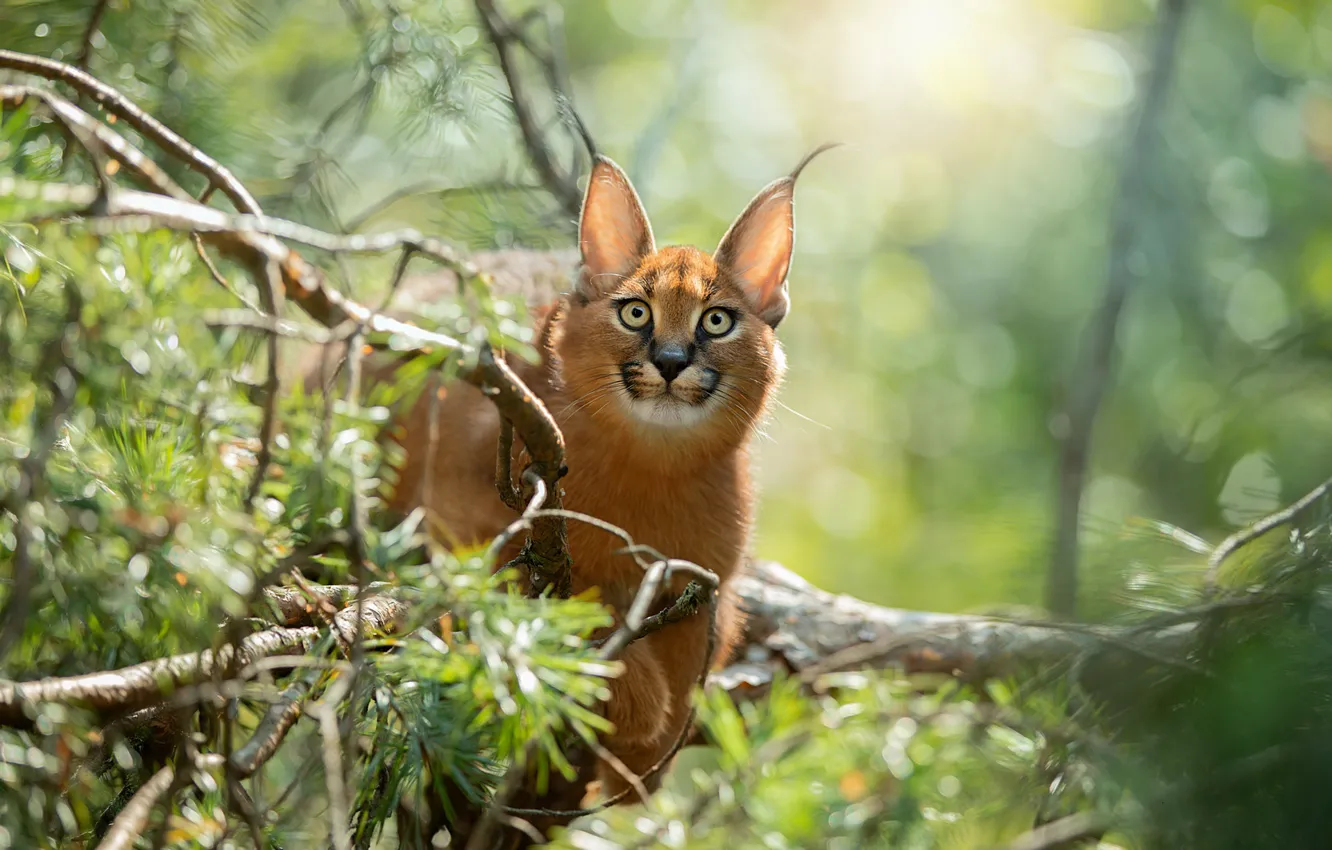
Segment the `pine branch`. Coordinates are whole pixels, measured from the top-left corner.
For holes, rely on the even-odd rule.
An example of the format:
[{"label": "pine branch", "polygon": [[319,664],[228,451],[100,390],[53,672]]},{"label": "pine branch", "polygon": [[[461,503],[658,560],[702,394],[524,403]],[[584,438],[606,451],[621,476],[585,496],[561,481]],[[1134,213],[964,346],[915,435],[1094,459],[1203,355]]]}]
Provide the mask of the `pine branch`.
[{"label": "pine branch", "polygon": [[[241,642],[237,653],[228,645],[216,652],[210,649],[145,662],[117,670],[24,682],[0,682],[0,725],[21,729],[32,728],[34,718],[30,710],[45,702],[80,706],[104,717],[118,716],[161,703],[183,688],[211,681],[215,674],[234,664],[238,669],[264,658],[288,654],[295,650],[308,653],[323,630],[315,627],[270,629],[250,635]],[[402,603],[389,597],[379,596],[364,602],[364,627],[366,631],[389,631],[403,610]],[[363,625],[354,621],[354,609],[346,609],[332,628],[345,640],[351,640]]]},{"label": "pine branch", "polygon": [[[54,93],[29,86],[0,86],[0,101],[12,102],[35,96],[72,131],[91,156],[110,155],[158,194],[122,190],[106,182],[82,218],[94,226],[168,228],[199,235],[203,240],[248,268],[263,292],[274,270],[285,296],[327,329],[349,324],[389,336],[424,354],[441,347],[461,362],[459,376],[481,389],[514,427],[532,459],[529,470],[542,479],[550,493],[546,505],[557,510],[563,501],[558,482],[565,472],[563,437],[545,405],[486,344],[475,349],[444,335],[431,333],[381,314],[330,288],[323,273],[274,237],[280,236],[332,252],[377,252],[409,249],[440,261],[461,276],[475,276],[477,270],[442,243],[412,231],[376,236],[336,236],[292,223],[274,221],[262,216],[232,216],[194,201],[152,161],[105,125]],[[533,592],[540,593],[551,587],[558,596],[568,596],[570,567],[565,520],[559,516],[544,516],[532,523],[532,532],[520,558],[529,571]],[[55,79],[74,80],[151,129],[155,121],[109,87],[67,64],[0,50],[0,67],[12,67]],[[167,150],[206,170],[212,181],[228,192],[230,173],[176,135],[164,136],[172,144]]]}]

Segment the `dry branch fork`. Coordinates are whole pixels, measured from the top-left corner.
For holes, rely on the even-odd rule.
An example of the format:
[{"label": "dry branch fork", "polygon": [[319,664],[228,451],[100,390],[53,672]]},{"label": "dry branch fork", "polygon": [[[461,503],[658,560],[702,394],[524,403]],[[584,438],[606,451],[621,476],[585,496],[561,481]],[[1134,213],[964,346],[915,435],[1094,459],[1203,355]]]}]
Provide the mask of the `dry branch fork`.
[{"label": "dry branch fork", "polygon": [[[532,462],[528,468],[547,485],[547,507],[560,508],[563,499],[558,483],[564,469],[564,440],[545,405],[489,346],[472,347],[454,338],[385,316],[331,289],[321,271],[275,237],[280,235],[336,252],[411,251],[433,257],[465,278],[476,277],[477,271],[447,246],[413,232],[376,237],[340,237],[258,215],[258,205],[226,169],[156,121],[122,95],[74,66],[0,49],[0,66],[70,83],[203,174],[251,215],[233,216],[198,202],[181,189],[158,165],[114,131],[50,89],[17,85],[0,86],[0,103],[13,106],[29,98],[37,100],[74,136],[102,174],[105,160],[115,160],[133,177],[156,191],[151,193],[122,189],[104,179],[99,190],[84,189],[87,208],[73,217],[133,229],[140,226],[191,232],[249,270],[261,292],[267,289],[273,274],[287,298],[325,328],[353,327],[390,337],[390,347],[421,352],[446,350],[459,365],[458,376],[481,389],[522,439]],[[531,533],[520,560],[528,567],[534,591],[566,596],[570,587],[566,524],[562,517],[544,517],[532,524]]]}]

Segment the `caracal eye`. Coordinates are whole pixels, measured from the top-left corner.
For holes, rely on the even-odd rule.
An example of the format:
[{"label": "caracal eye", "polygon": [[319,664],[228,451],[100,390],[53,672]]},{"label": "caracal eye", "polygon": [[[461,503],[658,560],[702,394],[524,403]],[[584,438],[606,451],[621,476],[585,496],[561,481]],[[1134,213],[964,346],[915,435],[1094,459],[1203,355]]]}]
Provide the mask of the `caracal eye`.
[{"label": "caracal eye", "polygon": [[649,305],[641,300],[633,300],[625,303],[620,307],[619,318],[626,327],[635,330],[645,327],[651,319],[651,313]]},{"label": "caracal eye", "polygon": [[704,331],[711,336],[723,336],[730,332],[735,326],[735,319],[729,311],[721,308],[712,308],[703,315],[701,322]]}]

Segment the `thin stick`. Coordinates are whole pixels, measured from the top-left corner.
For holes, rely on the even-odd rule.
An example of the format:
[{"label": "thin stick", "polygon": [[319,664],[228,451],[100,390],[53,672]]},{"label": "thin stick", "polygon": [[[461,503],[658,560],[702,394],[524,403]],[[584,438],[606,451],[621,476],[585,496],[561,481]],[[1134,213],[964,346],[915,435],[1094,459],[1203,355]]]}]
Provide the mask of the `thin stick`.
[{"label": "thin stick", "polygon": [[[267,376],[263,389],[263,412],[258,436],[259,448],[256,454],[256,468],[246,495],[246,504],[253,509],[262,489],[272,458],[272,445],[277,429],[277,410],[281,391],[279,338],[277,334],[267,334]],[[264,304],[266,312],[276,321],[280,311],[281,290],[280,275],[272,262],[266,265],[265,286],[260,287],[261,293],[265,293]]]},{"label": "thin stick", "polygon": [[498,440],[496,466],[496,487],[501,499],[505,505],[516,511],[522,510],[523,506],[520,495],[512,480],[513,425],[501,417]]},{"label": "thin stick", "polygon": [[1209,594],[1214,591],[1219,571],[1224,561],[1236,551],[1277,527],[1292,522],[1315,503],[1326,495],[1332,487],[1332,478],[1329,478],[1290,505],[1261,519],[1253,524],[1235,532],[1218,544],[1209,556],[1205,578],[1205,586]]},{"label": "thin stick", "polygon": [[318,718],[323,744],[321,751],[325,769],[325,779],[329,800],[330,835],[334,850],[351,850],[351,839],[349,825],[349,807],[342,767],[342,747],[337,715],[337,706],[347,694],[351,686],[350,677],[344,677],[336,682],[325,699],[310,709],[310,713]]},{"label": "thin stick", "polygon": [[75,59],[75,65],[78,69],[87,70],[93,48],[93,43],[100,30],[102,21],[109,5],[109,0],[97,0],[81,40],[80,50]]},{"label": "thin stick", "polygon": [[499,64],[509,88],[512,107],[528,157],[548,190],[556,197],[567,214],[577,216],[581,207],[582,197],[574,177],[561,172],[556,165],[554,155],[546,144],[526,92],[513,47],[515,39],[513,28],[498,11],[493,0],[474,0],[480,21],[495,49]]},{"label": "thin stick", "polygon": [[1077,842],[1100,838],[1110,827],[1110,822],[1108,817],[1098,812],[1079,812],[1044,824],[1027,832],[1005,845],[1005,850],[1053,850],[1068,847]]},{"label": "thin stick", "polygon": [[640,800],[645,801],[649,798],[649,794],[640,777],[636,774],[620,759],[598,742],[594,742],[590,745],[597,757],[608,764],[617,774],[623,778],[630,787],[638,796]]},{"label": "thin stick", "polygon": [[139,789],[120,812],[102,840],[95,850],[131,850],[144,830],[154,807],[172,785],[175,772],[169,765],[160,769],[146,782]]}]

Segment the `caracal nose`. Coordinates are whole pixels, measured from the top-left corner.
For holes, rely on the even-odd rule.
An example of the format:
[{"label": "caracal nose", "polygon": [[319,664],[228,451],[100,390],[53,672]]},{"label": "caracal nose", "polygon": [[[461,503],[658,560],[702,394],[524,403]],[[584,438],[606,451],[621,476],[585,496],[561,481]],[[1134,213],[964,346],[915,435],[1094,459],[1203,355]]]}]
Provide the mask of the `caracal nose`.
[{"label": "caracal nose", "polygon": [[673,342],[660,345],[652,355],[652,362],[667,383],[673,380],[690,365],[692,358],[691,354],[683,345]]}]

